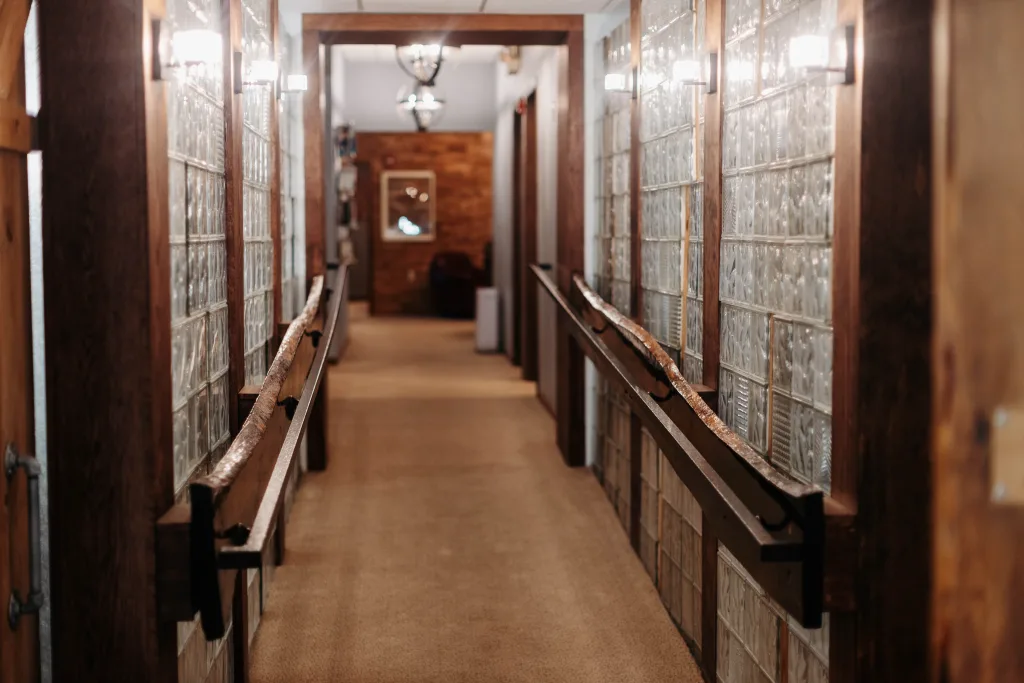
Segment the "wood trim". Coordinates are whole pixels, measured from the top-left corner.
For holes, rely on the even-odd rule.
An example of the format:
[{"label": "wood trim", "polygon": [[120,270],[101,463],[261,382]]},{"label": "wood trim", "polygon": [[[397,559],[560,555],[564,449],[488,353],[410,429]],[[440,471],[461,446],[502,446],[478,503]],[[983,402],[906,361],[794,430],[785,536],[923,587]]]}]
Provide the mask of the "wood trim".
[{"label": "wood trim", "polygon": [[[563,292],[570,292],[573,276],[584,274],[584,190],[583,186],[585,143],[584,110],[584,42],[582,32],[568,33],[565,47],[559,48],[558,191],[558,283]],[[558,443],[566,464],[573,467],[586,465],[585,439],[580,437],[586,432],[584,355],[577,341],[570,334],[565,315],[557,315],[557,383],[556,402],[558,418]]]},{"label": "wood trim", "polygon": [[[273,247],[272,282],[273,290],[273,312],[274,318],[271,322],[275,335],[271,350],[275,350],[282,340],[276,335],[277,323],[283,322],[282,247],[281,147],[280,138],[280,81],[273,86],[269,121],[270,133],[271,180],[270,189],[270,230]],[[278,7],[278,0],[269,0],[271,36],[272,43],[271,50],[277,63],[281,63],[280,23]]]},{"label": "wood trim", "polygon": [[[705,0],[705,50],[718,54],[719,64],[715,93],[705,94],[703,168],[704,188],[703,223],[704,227],[702,337],[702,379],[705,386],[716,393],[719,385],[720,355],[720,257],[722,210],[722,98],[724,49],[724,0]],[[701,666],[707,681],[716,683],[718,666],[718,539],[705,513],[702,526],[702,631]],[[714,410],[718,409],[716,396]]]},{"label": "wood trim", "polygon": [[314,276],[326,273],[325,253],[325,218],[324,173],[328,170],[324,166],[324,113],[322,97],[324,91],[323,76],[324,63],[320,32],[316,30],[304,30],[302,40],[304,72],[307,76],[308,86],[303,101],[304,155],[305,181],[305,214],[306,284],[307,290]]},{"label": "wood trim", "polygon": [[633,550],[639,555],[641,551],[641,527],[642,507],[641,503],[643,483],[642,478],[642,455],[643,429],[641,421],[637,414],[630,411],[629,435],[630,491],[629,526],[628,533]]},{"label": "wood trim", "polygon": [[523,120],[525,131],[523,138],[523,158],[525,166],[523,173],[523,224],[521,234],[522,271],[520,275],[520,294],[522,305],[520,334],[521,374],[523,380],[537,382],[539,370],[539,350],[538,317],[539,307],[537,286],[529,275],[529,267],[536,263],[538,258],[538,164],[537,99],[535,91],[528,96]]},{"label": "wood trim", "polygon": [[[702,357],[703,361],[703,384],[716,392],[719,385],[720,346],[720,304],[719,295],[721,226],[722,220],[722,102],[723,69],[719,66],[716,92],[705,96],[704,196],[703,315]],[[724,0],[706,0],[705,38],[706,50],[719,54],[719,64],[723,64],[724,28]]]},{"label": "wood trim", "polygon": [[702,516],[701,595],[701,649],[700,664],[705,680],[711,683],[717,683],[718,625],[718,539],[712,530],[708,515],[705,512]]},{"label": "wood trim", "polygon": [[[452,35],[483,33],[488,34],[508,32],[545,34],[583,31],[583,14],[484,14],[480,13],[458,14],[417,14],[361,13],[303,14],[303,31],[366,33],[400,32],[406,34],[407,39],[418,33],[442,33]],[[459,44],[453,41],[447,44]]]},{"label": "wood trim", "polygon": [[506,352],[513,365],[522,366],[522,340],[524,280],[528,280],[523,250],[524,182],[525,155],[524,140],[524,113],[517,109],[513,115],[513,155],[512,228],[512,345]]},{"label": "wood trim", "polygon": [[238,396],[245,383],[245,306],[244,263],[243,186],[244,177],[243,152],[243,96],[235,94],[234,52],[242,50],[242,11],[241,0],[226,0],[223,4],[223,21],[228,33],[224,46],[224,83],[225,103],[224,107],[225,163],[225,218],[229,367],[228,377],[229,415],[231,434],[236,435],[241,425],[238,420]]},{"label": "wood trim", "polygon": [[152,19],[164,15],[159,0],[128,0],[118,3],[49,2],[38,4],[43,119],[44,187],[57,189],[43,194],[43,242],[47,368],[48,452],[75,456],[49,459],[50,549],[53,557],[66,559],[51,565],[53,680],[133,680],[172,683],[177,682],[176,624],[159,620],[156,596],[155,516],[173,504],[167,124],[164,85],[152,80],[151,52],[140,47],[152,44]]}]

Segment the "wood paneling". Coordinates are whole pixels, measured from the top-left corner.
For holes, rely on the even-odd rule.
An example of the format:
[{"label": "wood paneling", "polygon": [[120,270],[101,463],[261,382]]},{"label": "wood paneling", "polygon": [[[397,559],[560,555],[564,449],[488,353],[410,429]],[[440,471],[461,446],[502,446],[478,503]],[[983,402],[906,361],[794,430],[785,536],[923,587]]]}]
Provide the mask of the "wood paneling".
[{"label": "wood paneling", "polygon": [[[558,284],[563,292],[570,292],[573,275],[584,273],[584,191],[583,187],[585,143],[584,128],[584,43],[582,31],[573,31],[567,35],[565,47],[559,48],[558,177]],[[564,459],[569,466],[582,466],[586,464],[585,423],[585,386],[584,355],[578,343],[570,334],[567,320],[560,313],[557,324],[557,375],[556,414],[558,418],[558,443]]]},{"label": "wood paneling", "polygon": [[[1019,31],[1024,22],[1024,3],[960,0],[939,1],[934,45],[934,195],[936,331],[932,368],[934,381],[932,470],[935,486],[931,520],[934,528],[930,680],[952,683],[998,683],[1024,680],[1024,624],[1020,621],[1024,606],[1024,545],[1024,509],[1009,500],[1013,482],[999,479],[995,463],[1006,456],[1021,461],[1024,447],[1020,437],[1004,436],[1017,430],[1020,406],[1024,405],[1024,274],[1020,264],[1024,248],[1024,117],[1024,82],[1019,75]],[[999,501],[1000,484],[1006,487],[1007,500]]]},{"label": "wood paneling", "polygon": [[59,0],[39,4],[44,163],[43,230],[48,428],[53,672],[54,681],[146,681],[170,683],[177,680],[175,625],[157,620],[154,536],[157,517],[173,504],[168,199],[165,93],[162,83],[151,80],[151,30],[151,19],[163,12],[158,0],[93,3]]},{"label": "wood paneling", "polygon": [[513,365],[521,366],[522,333],[523,281],[528,278],[524,266],[522,234],[523,230],[524,156],[524,112],[517,108],[513,120],[513,143],[512,226],[512,346],[505,351]]},{"label": "wood paneling", "polygon": [[[483,268],[485,247],[492,239],[493,137],[491,133],[363,133],[358,135],[359,158],[370,163],[373,191],[369,193],[373,207],[358,207],[359,214],[372,216],[365,227],[372,232],[374,265],[371,296],[375,315],[425,315],[433,312],[430,295],[429,266],[436,253],[455,251],[466,253],[478,268]],[[432,170],[436,175],[435,218],[436,239],[431,242],[387,242],[382,240],[380,226],[380,173],[387,170],[406,171]]]}]

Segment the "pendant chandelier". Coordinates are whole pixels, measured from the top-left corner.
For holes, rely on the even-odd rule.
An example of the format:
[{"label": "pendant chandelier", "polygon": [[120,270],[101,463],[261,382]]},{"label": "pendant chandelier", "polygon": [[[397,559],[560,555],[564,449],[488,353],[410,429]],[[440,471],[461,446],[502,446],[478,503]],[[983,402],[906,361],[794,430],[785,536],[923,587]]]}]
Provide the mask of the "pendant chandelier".
[{"label": "pendant chandelier", "polygon": [[451,54],[452,49],[439,44],[426,45],[416,44],[396,48],[396,58],[400,68],[415,81],[399,91],[397,99],[397,108],[400,114],[412,116],[418,132],[425,132],[440,120],[445,108],[445,97],[436,84],[436,79],[446,58]]}]

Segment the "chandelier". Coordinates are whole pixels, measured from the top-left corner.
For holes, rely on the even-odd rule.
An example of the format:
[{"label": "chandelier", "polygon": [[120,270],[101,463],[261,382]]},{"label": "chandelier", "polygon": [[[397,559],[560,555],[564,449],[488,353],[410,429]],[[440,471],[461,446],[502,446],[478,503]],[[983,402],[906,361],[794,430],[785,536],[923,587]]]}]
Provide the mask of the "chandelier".
[{"label": "chandelier", "polygon": [[396,46],[396,59],[401,69],[414,80],[412,84],[401,89],[397,98],[397,108],[400,114],[411,115],[419,132],[424,132],[432,125],[439,121],[444,111],[445,101],[443,94],[436,85],[436,79],[446,58],[450,56],[452,48],[437,44],[416,44],[407,46]]}]

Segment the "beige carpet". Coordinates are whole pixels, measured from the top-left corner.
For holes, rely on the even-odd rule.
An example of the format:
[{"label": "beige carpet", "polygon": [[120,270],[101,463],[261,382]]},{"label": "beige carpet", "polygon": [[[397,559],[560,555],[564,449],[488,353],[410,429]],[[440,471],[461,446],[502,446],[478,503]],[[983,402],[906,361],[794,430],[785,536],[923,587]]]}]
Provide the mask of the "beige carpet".
[{"label": "beige carpet", "polygon": [[356,320],[348,355],[330,374],[330,461],[328,471],[305,478],[288,528],[286,564],[277,570],[268,607],[254,645],[253,683],[558,682],[607,683],[700,681],[697,666],[668,616],[592,473],[565,468],[556,449],[553,420],[504,357],[474,354],[472,325],[435,320]]}]

